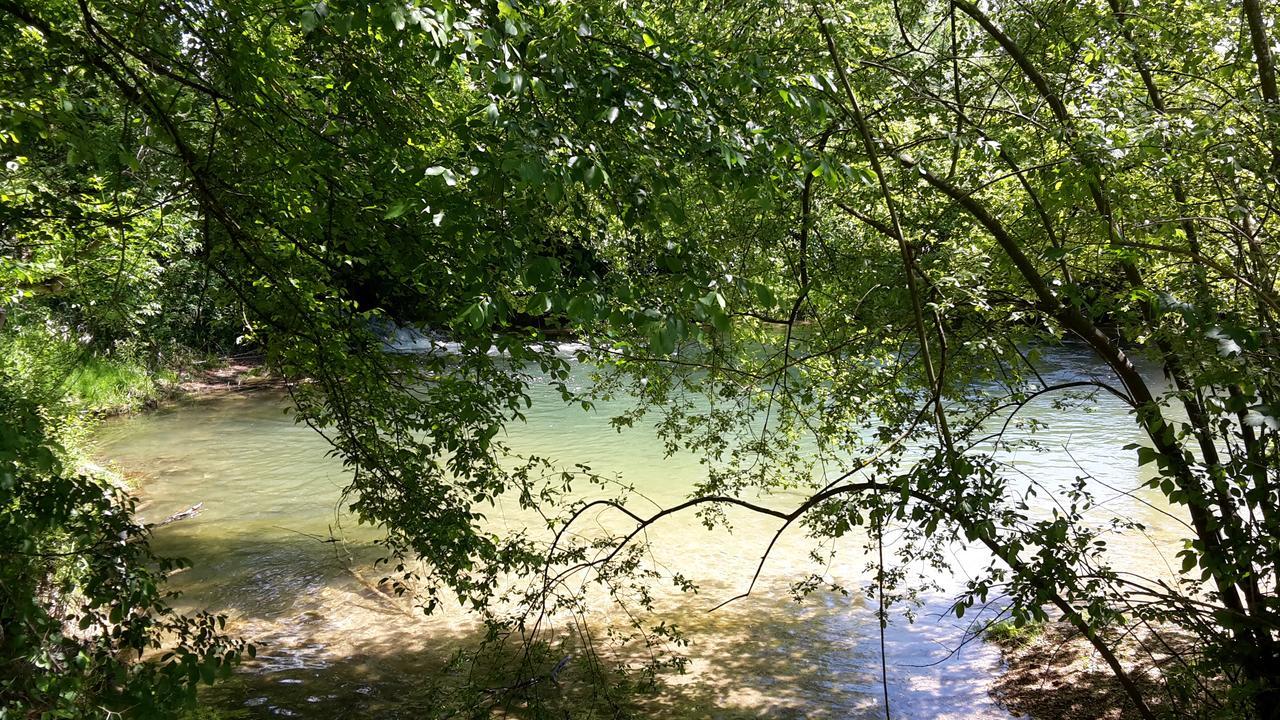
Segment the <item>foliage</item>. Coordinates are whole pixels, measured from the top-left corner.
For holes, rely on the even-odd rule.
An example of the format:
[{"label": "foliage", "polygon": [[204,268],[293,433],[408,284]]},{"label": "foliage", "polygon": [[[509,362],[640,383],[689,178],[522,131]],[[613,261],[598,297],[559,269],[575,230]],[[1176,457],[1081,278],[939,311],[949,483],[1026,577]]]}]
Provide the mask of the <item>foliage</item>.
[{"label": "foliage", "polygon": [[[107,717],[124,711],[135,717],[167,717],[175,707],[193,702],[196,685],[226,674],[245,650],[244,644],[224,638],[225,617],[204,614],[188,617],[171,612],[161,586],[165,573],[184,566],[180,561],[155,558],[146,547],[148,529],[132,520],[136,502],[110,480],[64,466],[63,450],[54,444],[33,399],[16,393],[14,378],[6,376],[0,392],[4,412],[0,416],[0,543],[6,549],[0,567],[0,717]],[[140,656],[164,653],[157,662],[134,663]]]},{"label": "foliage", "polygon": [[1001,620],[988,626],[984,634],[985,638],[997,644],[1012,647],[1023,647],[1035,641],[1044,631],[1044,623],[1033,623],[1020,625],[1011,620]]},{"label": "foliage", "polygon": [[[74,408],[78,413],[89,417],[138,409],[158,400],[169,386],[177,382],[177,374],[166,368],[153,369],[137,357],[142,354],[127,341],[115,343],[109,354],[97,352],[69,336],[68,329],[49,322],[36,325],[20,321],[0,345],[3,349],[10,372],[34,386],[37,393],[60,407]],[[69,415],[64,421],[77,422]]]},{"label": "foliage", "polygon": [[[957,616],[997,598],[1022,623],[1061,613],[1127,681],[1100,630],[1122,622],[1177,623],[1201,637],[1195,672],[1226,676],[1259,715],[1275,714],[1280,520],[1274,215],[1280,155],[1272,28],[1258,0],[1230,7],[1190,1],[984,4],[958,0],[698,4],[604,2],[185,4],[0,1],[3,84],[3,281],[11,318],[51,319],[100,353],[133,340],[161,357],[174,346],[255,343],[290,384],[299,417],[324,434],[351,470],[350,507],[386,532],[390,583],[431,609],[450,593],[486,615],[492,636],[536,640],[546,613],[583,610],[585,598],[560,589],[580,575],[643,607],[660,572],[645,565],[637,538],[660,517],[687,510],[716,525],[736,505],[810,534],[819,549],[864,527],[872,539],[892,525],[912,540],[869,588],[886,604],[911,599],[907,559],[942,564],[951,541],[985,546],[992,562],[952,607]],[[1084,474],[1063,488],[1020,479],[1008,461],[1024,409],[1050,394],[1084,406],[1101,396],[1125,403],[1147,442],[1129,449],[1151,473],[1149,486],[1188,526],[1179,583],[1119,574],[1108,566],[1104,532],[1141,530],[1129,518],[1099,518],[1098,482]],[[653,422],[670,448],[698,451],[709,469],[686,503],[646,517],[626,507],[627,492],[583,469],[536,457],[511,458],[500,429],[524,416],[534,375],[590,408],[593,393],[633,392],[638,406],[615,424]],[[553,542],[532,532],[493,536],[482,508],[506,495],[547,516]],[[1094,355],[1105,372],[1060,383],[1040,377],[1037,349],[1072,343]],[[441,332],[458,345],[414,354],[385,353],[386,328],[411,325]],[[591,392],[567,385],[569,361],[547,342],[568,331],[586,343],[578,355],[602,368]],[[604,506],[635,522],[634,531],[586,539],[572,531],[581,514]],[[638,620],[625,639],[666,643],[671,630]],[[818,567],[794,586],[798,596],[831,584]],[[575,502],[574,483],[608,489],[608,498]],[[1164,386],[1138,370],[1141,357],[1169,379]]]}]

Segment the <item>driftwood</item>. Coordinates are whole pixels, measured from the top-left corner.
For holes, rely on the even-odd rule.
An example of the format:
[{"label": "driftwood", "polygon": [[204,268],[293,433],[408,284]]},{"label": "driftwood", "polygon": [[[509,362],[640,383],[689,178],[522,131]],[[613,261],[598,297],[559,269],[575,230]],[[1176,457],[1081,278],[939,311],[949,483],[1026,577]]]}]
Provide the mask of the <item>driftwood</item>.
[{"label": "driftwood", "polygon": [[191,518],[197,516],[203,508],[203,502],[200,502],[184,510],[169,516],[161,522],[149,524],[145,527],[152,529],[164,526],[179,521]]},{"label": "driftwood", "polygon": [[[155,523],[148,523],[143,526],[144,531],[150,531],[177,521],[188,519],[194,517],[199,514],[203,506],[203,502],[199,502],[183,511],[171,515],[162,521]],[[146,536],[147,532],[140,532],[130,533],[126,531],[122,531],[119,536],[120,542],[134,542]]]}]

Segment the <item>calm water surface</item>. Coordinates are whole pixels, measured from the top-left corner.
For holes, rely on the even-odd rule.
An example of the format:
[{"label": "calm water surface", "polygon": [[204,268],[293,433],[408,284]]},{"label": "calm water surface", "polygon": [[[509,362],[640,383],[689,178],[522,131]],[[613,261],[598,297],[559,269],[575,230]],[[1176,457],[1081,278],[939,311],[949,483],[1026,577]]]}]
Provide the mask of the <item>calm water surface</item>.
[{"label": "calm water surface", "polygon": [[[287,401],[277,394],[260,393],[204,398],[108,424],[100,436],[99,453],[123,470],[142,475],[143,516],[150,522],[203,502],[199,516],[167,526],[155,533],[159,553],[187,557],[195,566],[170,580],[183,593],[179,606],[228,613],[239,632],[259,644],[259,658],[215,699],[252,717],[378,718],[421,717],[433,701],[419,690],[453,649],[466,645],[475,621],[455,608],[427,618],[371,588],[374,532],[341,513],[341,491],[348,479],[321,439],[286,413]],[[671,517],[652,531],[655,559],[701,583],[697,596],[659,590],[660,614],[689,632],[690,672],[670,679],[653,701],[655,715],[666,717],[776,717],[883,718],[876,609],[859,594],[816,593],[798,605],[787,592],[789,583],[812,569],[803,535],[785,535],[751,596],[709,614],[708,609],[743,590],[775,525],[752,516],[734,516],[734,533],[706,531],[691,515]],[[1120,448],[1140,439],[1123,405],[1106,395],[1093,413],[1055,411],[1047,401],[1029,410],[1049,427],[1038,435],[1053,452],[1012,455],[1020,472],[1051,489],[1070,482],[1084,469],[1117,492],[1098,491],[1106,510],[1147,524],[1149,533],[1110,538],[1115,564],[1152,573],[1176,552],[1177,522],[1159,511],[1165,504],[1155,495],[1126,495],[1142,482],[1133,453]],[[990,678],[999,671],[999,652],[977,641],[959,648],[969,623],[941,617],[948,594],[930,595],[915,624],[895,616],[886,633],[890,697],[896,718],[1009,718],[989,696]],[[529,422],[510,428],[508,442],[518,450],[591,465],[596,471],[615,472],[661,504],[681,500],[706,471],[693,456],[664,457],[661,444],[645,429],[615,433],[607,419],[622,403],[589,413],[562,404],[553,390],[536,386]],[[1051,383],[1103,372],[1081,354],[1062,352],[1046,357],[1042,371]],[[847,541],[830,573],[855,589],[868,577],[861,539]],[[966,568],[981,569],[985,556],[957,548],[958,576],[941,580],[945,587],[958,587]],[[520,526],[526,521],[512,504],[486,513],[498,525]],[[335,534],[347,543],[322,542]]]}]

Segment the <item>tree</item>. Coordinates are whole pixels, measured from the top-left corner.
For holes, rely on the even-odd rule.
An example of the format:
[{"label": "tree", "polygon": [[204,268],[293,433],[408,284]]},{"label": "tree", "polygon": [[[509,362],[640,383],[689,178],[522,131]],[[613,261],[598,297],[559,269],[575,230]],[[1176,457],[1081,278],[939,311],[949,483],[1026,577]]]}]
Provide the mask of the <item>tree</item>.
[{"label": "tree", "polygon": [[[848,517],[924,529],[923,542],[955,535],[988,546],[996,562],[956,612],[1002,588],[1016,619],[1039,618],[1052,605],[1089,638],[1120,677],[1141,713],[1152,714],[1097,631],[1120,620],[1169,622],[1198,632],[1209,650],[1192,672],[1225,675],[1245,686],[1259,716],[1274,708],[1274,526],[1273,370],[1274,252],[1264,225],[1275,198],[1272,72],[1257,6],[1239,16],[1165,7],[1160,18],[1194,16],[1198,21],[1175,26],[1111,5],[987,10],[959,1],[909,7],[808,7],[810,65],[761,83],[796,109],[754,114],[761,128],[801,128],[773,142],[802,149],[800,168],[774,168],[779,179],[792,178],[799,208],[793,242],[764,254],[788,257],[781,314],[746,293],[728,298],[729,310],[787,326],[780,342],[751,338],[776,350],[696,362],[773,385],[760,409],[779,414],[774,453],[795,426],[813,433],[827,462],[851,469],[834,480],[820,476],[809,499],[789,512],[754,508],[780,518],[782,529],[806,519],[819,536],[846,530]],[[1039,519],[1000,467],[1003,430],[992,435],[991,419],[1010,418],[1035,396],[1094,387],[1128,403],[1151,445],[1136,448],[1141,463],[1159,465],[1152,485],[1186,513],[1193,531],[1182,554],[1185,584],[1178,588],[1109,571],[1095,531],[1084,516],[1095,489],[1082,477],[1062,515]],[[1020,348],[1054,343],[1067,334],[1080,339],[1112,370],[1113,378],[1049,385],[1021,366]],[[742,502],[746,488],[786,486],[807,473],[786,465],[765,469],[752,457],[698,489],[701,503]],[[864,466],[847,460],[849,426],[880,425]],[[1172,382],[1167,393],[1154,389],[1132,363],[1138,354],[1149,356]],[[679,372],[659,388],[705,389],[705,379]],[[678,435],[724,425],[705,417],[677,419]],[[910,462],[902,450],[914,439],[933,449]],[[710,440],[718,455],[753,440]],[[1235,47],[1233,28],[1259,28]],[[995,378],[1005,392],[974,391]],[[763,272],[755,267],[735,274],[756,280]]]},{"label": "tree", "polygon": [[[993,563],[954,611],[1001,594],[1019,622],[1059,612],[1090,639],[1123,679],[1101,631],[1120,622],[1174,623],[1200,635],[1206,652],[1187,670],[1224,678],[1260,717],[1276,707],[1276,311],[1279,309],[1268,228],[1278,177],[1277,101],[1268,17],[1255,0],[1230,11],[1186,0],[1123,8],[1119,3],[319,3],[266,9],[251,3],[0,3],[8,35],[25,43],[39,61],[5,55],[4,66],[22,69],[6,104],[5,151],[24,170],[5,238],[19,238],[19,262],[4,266],[22,290],[9,314],[56,308],[45,291],[72,267],[110,273],[110,258],[149,249],[216,277],[211,289],[242,312],[244,336],[289,380],[299,417],[325,434],[353,472],[351,507],[385,529],[393,583],[424,588],[431,609],[444,590],[491,609],[498,577],[532,578],[521,600],[532,615],[572,605],[551,580],[587,571],[602,581],[646,572],[635,557],[637,532],[657,519],[603,500],[634,522],[636,531],[583,543],[571,539],[573,520],[591,506],[570,501],[565,487],[589,474],[531,456],[512,464],[499,433],[528,403],[526,366],[551,376],[568,402],[591,402],[566,384],[568,363],[545,343],[557,331],[587,339],[590,358],[608,371],[602,390],[628,385],[642,402],[619,426],[657,414],[671,447],[689,446],[711,461],[688,502],[662,512],[700,511],[714,524],[730,504],[778,518],[780,532],[802,525],[816,539],[907,527],[926,557],[952,538],[987,546]],[[1150,444],[1132,449],[1191,526],[1178,588],[1129,577],[1108,568],[1088,513],[1095,491],[1087,477],[1065,492],[1070,503],[1044,517],[1021,486],[1010,481],[1004,431],[1033,398],[1064,392],[1074,403],[1104,392],[1128,404]],[[77,187],[87,172],[59,160],[74,147],[77,157],[97,157],[105,176],[84,195],[107,195],[182,218],[190,239],[139,246],[134,235],[98,232],[88,254],[59,251],[50,270],[32,238],[53,234],[65,199],[38,187]],[[1036,376],[1035,348],[1075,337],[1110,368],[1111,377],[1051,385]],[[550,545],[532,533],[494,538],[476,509],[506,492],[559,521]],[[461,351],[388,354],[378,333],[389,321],[446,331]],[[73,217],[85,225],[122,221],[120,199]],[[1149,356],[1171,380],[1168,391],[1153,388],[1133,364]],[[494,635],[540,627],[537,622],[488,612]],[[808,498],[786,509],[769,495],[804,488]],[[886,601],[898,575],[883,567],[876,588]],[[1131,682],[1131,700],[1150,717],[1147,700]],[[823,583],[821,575],[798,579],[798,591]]]},{"label": "tree", "polygon": [[63,464],[64,450],[55,443],[33,398],[15,393],[18,384],[6,372],[0,394],[5,410],[0,417],[0,538],[6,551],[0,569],[0,666],[5,669],[0,684],[0,710],[7,717],[83,717],[127,713],[132,717],[171,717],[175,710],[194,704],[197,684],[228,675],[249,647],[223,635],[226,617],[203,613],[187,617],[174,612],[162,586],[165,573],[185,566],[181,561],[153,557],[146,542],[150,529],[133,520],[136,503],[121,487],[85,471],[74,471]]}]

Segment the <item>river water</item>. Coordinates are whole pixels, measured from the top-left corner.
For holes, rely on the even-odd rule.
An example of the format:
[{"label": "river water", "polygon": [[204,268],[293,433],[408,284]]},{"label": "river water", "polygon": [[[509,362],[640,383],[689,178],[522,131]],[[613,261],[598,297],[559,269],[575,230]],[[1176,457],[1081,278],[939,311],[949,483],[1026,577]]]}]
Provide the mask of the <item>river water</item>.
[{"label": "river water", "polygon": [[[237,679],[208,695],[208,700],[243,717],[420,718],[439,707],[439,697],[425,690],[444,674],[444,661],[453,650],[467,646],[476,631],[475,619],[452,607],[428,618],[372,588],[375,530],[362,528],[342,512],[340,494],[348,478],[317,434],[293,421],[282,395],[263,392],[200,398],[108,423],[99,436],[98,454],[125,472],[140,474],[144,520],[155,521],[200,502],[200,515],[158,529],[153,542],[158,553],[189,558],[195,566],[170,578],[181,609],[227,613],[235,630],[258,644],[260,658],[237,673]],[[775,524],[756,517],[734,516],[734,532],[707,531],[692,515],[666,519],[650,533],[655,560],[701,583],[698,595],[657,590],[660,618],[680,625],[690,638],[688,672],[665,678],[660,690],[643,700],[646,716],[677,717],[883,718],[878,625],[873,604],[860,593],[816,593],[797,604],[788,585],[812,568],[805,539],[798,532],[784,536],[751,595],[713,612],[707,610],[744,590]],[[1162,575],[1178,547],[1179,527],[1156,492],[1143,490],[1134,453],[1121,448],[1141,439],[1125,406],[1104,395],[1093,412],[1056,410],[1047,399],[1026,410],[1047,425],[1037,435],[1049,452],[1020,451],[1009,457],[1021,473],[1050,490],[1069,484],[1084,469],[1096,478],[1105,511],[1145,523],[1149,532],[1108,538],[1115,565]],[[888,689],[894,718],[1010,718],[988,694],[991,678],[1000,672],[999,653],[982,642],[963,643],[972,618],[941,617],[949,594],[929,594],[914,624],[895,614],[886,631]],[[661,505],[679,501],[707,471],[693,455],[664,456],[662,446],[647,428],[616,432],[607,419],[624,404],[602,405],[593,412],[565,406],[550,387],[536,386],[528,422],[510,427],[507,439],[512,447],[618,474]],[[1104,369],[1076,350],[1047,353],[1041,371],[1049,383],[1104,374]],[[848,540],[829,572],[854,590],[869,577],[861,539]],[[957,547],[957,577],[940,578],[943,587],[956,588],[967,568],[982,568],[983,555]],[[525,523],[514,507],[499,506],[487,514],[497,525]],[[346,543],[324,542],[337,535]]]}]

